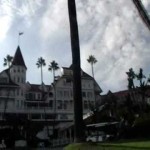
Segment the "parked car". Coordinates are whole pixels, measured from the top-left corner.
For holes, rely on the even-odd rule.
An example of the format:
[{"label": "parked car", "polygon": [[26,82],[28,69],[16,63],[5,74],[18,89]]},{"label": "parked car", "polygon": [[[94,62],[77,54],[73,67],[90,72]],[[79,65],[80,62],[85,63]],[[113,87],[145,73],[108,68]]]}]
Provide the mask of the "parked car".
[{"label": "parked car", "polygon": [[102,136],[92,135],[90,137],[89,135],[86,139],[87,142],[99,142],[103,141],[103,137]]}]

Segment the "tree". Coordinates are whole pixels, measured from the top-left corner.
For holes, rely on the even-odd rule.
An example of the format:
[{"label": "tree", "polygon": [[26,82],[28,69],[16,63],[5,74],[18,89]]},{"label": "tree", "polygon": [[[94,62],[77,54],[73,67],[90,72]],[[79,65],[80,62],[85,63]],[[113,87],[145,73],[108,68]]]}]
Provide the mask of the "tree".
[{"label": "tree", "polygon": [[55,81],[55,71],[59,69],[58,63],[53,60],[54,61],[50,62],[50,64],[48,70],[53,72],[53,78]]},{"label": "tree", "polygon": [[90,55],[88,59],[87,60],[91,65],[92,72],[92,76],[94,80],[93,84],[94,90],[94,95],[95,105],[94,105],[96,109],[96,101],[95,90],[95,86],[94,81],[95,83],[94,73],[94,69],[93,65],[97,62],[96,57],[95,59],[94,55]]},{"label": "tree", "polygon": [[71,42],[72,52],[72,57],[73,75],[73,89],[74,107],[74,137],[75,142],[80,142],[85,141],[85,134],[83,120],[83,113],[82,100],[81,83],[81,76],[80,59],[80,50],[79,41],[78,28],[76,12],[76,5],[75,0],[68,0],[68,11],[69,15],[70,29]]},{"label": "tree", "polygon": [[12,56],[8,55],[7,55],[5,59],[4,57],[4,64],[2,65],[7,66],[9,67],[7,68],[10,68],[13,58]]},{"label": "tree", "polygon": [[[142,105],[140,105],[142,111],[143,110],[146,108],[146,100],[145,102],[146,94],[147,90],[149,89],[148,84],[150,81],[150,77],[146,79],[146,77],[143,73],[143,69],[141,68],[139,69],[139,73],[135,74],[135,73],[131,67],[129,70],[130,71],[125,73],[128,75],[128,87],[129,89],[133,89],[137,90],[140,95],[141,95],[142,99]],[[133,80],[135,79],[139,80],[139,85],[135,87]]]},{"label": "tree", "polygon": [[41,57],[39,58],[38,59],[38,60],[36,64],[38,68],[41,68],[41,84],[43,84],[43,66],[46,66],[45,60]]},{"label": "tree", "polygon": [[54,94],[54,118],[53,131],[53,139],[55,135],[54,130],[55,132],[55,125],[56,111],[56,95],[55,82],[54,84],[55,80],[55,71],[59,69],[58,63],[53,60],[54,61],[50,62],[50,64],[48,68],[48,70],[53,72],[53,78],[54,82],[53,80]]},{"label": "tree", "polygon": [[[10,79],[10,68],[13,58],[12,56],[8,55],[7,55],[5,59],[4,57],[4,64],[2,65],[7,66],[8,66],[8,71],[9,81]],[[5,101],[4,105],[4,109],[3,116],[5,117],[7,107],[7,103],[9,98],[10,92],[10,88],[8,88],[7,93],[8,91],[7,95],[7,99]]]},{"label": "tree", "polygon": [[142,0],[132,0],[134,4],[138,11],[141,18],[149,30],[150,30],[150,21],[148,13],[144,7],[144,6],[141,1]]},{"label": "tree", "polygon": [[94,69],[93,65],[97,62],[96,57],[95,59],[94,55],[90,55],[88,59],[87,60],[91,65],[92,71],[92,75],[94,79]]},{"label": "tree", "polygon": [[143,105],[143,109],[146,109],[144,108],[146,103],[145,102],[145,98],[147,89],[147,85],[149,81],[149,79],[147,79],[147,82],[142,80],[147,77],[143,74],[143,69],[141,68],[140,67],[139,72],[136,76],[137,80],[139,80],[140,83],[139,84],[140,89],[139,92],[141,94],[142,98]]},{"label": "tree", "polygon": [[143,78],[147,78],[146,77],[143,73],[143,69],[141,67],[139,71],[139,72],[136,76],[137,78],[140,82],[140,87],[144,86],[142,85],[146,83],[145,82],[144,83]]},{"label": "tree", "polygon": [[128,73],[127,71],[126,73],[128,77],[128,89],[130,89],[135,88],[134,83],[133,79],[134,80],[136,76],[136,75],[133,70],[134,69],[130,68]]}]

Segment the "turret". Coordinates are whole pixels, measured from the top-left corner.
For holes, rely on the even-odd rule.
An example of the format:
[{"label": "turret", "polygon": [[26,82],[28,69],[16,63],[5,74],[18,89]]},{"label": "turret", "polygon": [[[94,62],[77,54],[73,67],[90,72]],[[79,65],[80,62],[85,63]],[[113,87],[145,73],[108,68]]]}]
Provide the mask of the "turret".
[{"label": "turret", "polygon": [[18,84],[24,84],[26,81],[26,72],[27,68],[24,61],[21,51],[19,46],[18,46],[15,54],[13,60],[10,70],[10,73],[12,81],[13,81]]}]

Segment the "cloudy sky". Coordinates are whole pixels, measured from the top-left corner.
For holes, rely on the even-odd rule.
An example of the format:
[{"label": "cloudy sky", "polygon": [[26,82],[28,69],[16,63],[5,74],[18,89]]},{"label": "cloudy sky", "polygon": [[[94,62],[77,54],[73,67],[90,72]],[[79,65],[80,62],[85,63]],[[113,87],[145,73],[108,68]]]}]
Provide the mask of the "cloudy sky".
[{"label": "cloudy sky", "polygon": [[[76,0],[79,29],[81,56],[81,65],[83,70],[91,75],[91,66],[86,62],[89,55],[94,55],[98,61],[94,66],[95,72],[95,77],[105,94],[108,90],[115,91],[123,90],[127,88],[127,77],[125,73],[131,67],[137,72],[141,66],[144,70],[146,76],[150,75],[150,33],[141,20],[131,0],[106,0]],[[58,63],[60,67],[69,67],[72,61],[71,57],[70,34],[67,4],[67,0],[0,0],[0,71],[4,70],[3,63],[3,58],[8,54],[13,56],[18,45],[18,32],[25,32],[20,38],[20,46],[27,68],[27,82],[40,84],[40,71],[35,64],[36,64],[38,58],[42,56],[46,61],[47,65],[44,69],[44,82],[49,85],[52,81],[52,73],[47,71],[48,65],[53,59]],[[146,9],[150,12],[150,0],[142,0]],[[59,70],[57,74],[61,73]]]}]

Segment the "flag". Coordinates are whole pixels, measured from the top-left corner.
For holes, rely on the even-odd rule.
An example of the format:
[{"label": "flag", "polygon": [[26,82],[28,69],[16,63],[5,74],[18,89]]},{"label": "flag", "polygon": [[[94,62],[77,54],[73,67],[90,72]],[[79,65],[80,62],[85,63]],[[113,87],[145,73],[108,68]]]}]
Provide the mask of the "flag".
[{"label": "flag", "polygon": [[25,33],[23,33],[23,32],[19,32],[19,36]]}]

